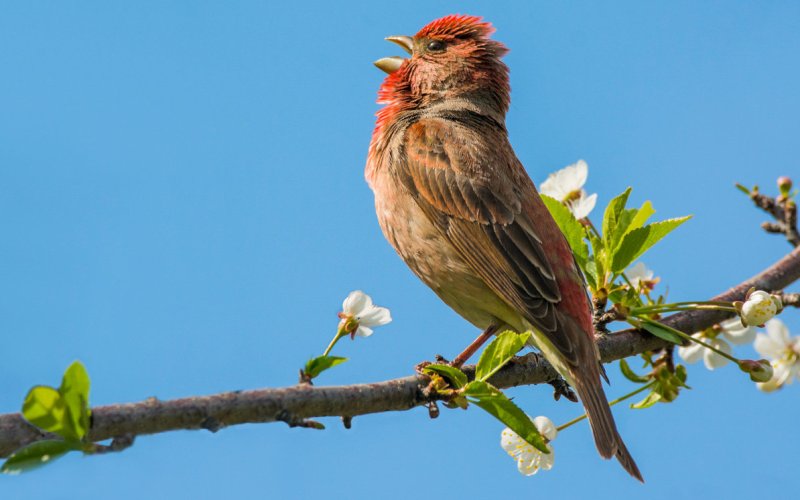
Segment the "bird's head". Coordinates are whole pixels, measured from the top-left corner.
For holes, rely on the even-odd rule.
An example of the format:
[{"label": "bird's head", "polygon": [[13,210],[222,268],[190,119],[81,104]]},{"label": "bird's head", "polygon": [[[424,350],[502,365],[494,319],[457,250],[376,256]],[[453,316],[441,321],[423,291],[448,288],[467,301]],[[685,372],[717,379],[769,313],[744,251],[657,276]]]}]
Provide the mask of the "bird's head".
[{"label": "bird's head", "polygon": [[495,107],[497,111],[503,114],[507,111],[509,100],[508,67],[500,60],[508,51],[502,43],[489,39],[495,28],[479,17],[460,15],[449,15],[429,23],[414,36],[390,36],[385,39],[399,45],[409,54],[410,58],[388,57],[376,61],[375,65],[388,74],[379,91],[378,103],[389,104],[402,102],[420,107],[445,99],[473,95]]}]

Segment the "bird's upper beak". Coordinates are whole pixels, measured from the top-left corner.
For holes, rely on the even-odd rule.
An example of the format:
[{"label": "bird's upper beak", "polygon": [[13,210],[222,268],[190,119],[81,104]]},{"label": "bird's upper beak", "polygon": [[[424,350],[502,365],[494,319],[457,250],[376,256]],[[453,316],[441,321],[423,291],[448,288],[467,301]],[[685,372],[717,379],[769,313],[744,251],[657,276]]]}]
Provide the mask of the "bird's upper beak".
[{"label": "bird's upper beak", "polygon": [[[405,59],[397,56],[392,56],[379,59],[374,63],[376,67],[389,74],[399,69]],[[390,36],[385,38],[385,40],[395,43],[404,49],[409,55],[413,54],[413,48],[414,42],[412,37],[406,36]]]}]

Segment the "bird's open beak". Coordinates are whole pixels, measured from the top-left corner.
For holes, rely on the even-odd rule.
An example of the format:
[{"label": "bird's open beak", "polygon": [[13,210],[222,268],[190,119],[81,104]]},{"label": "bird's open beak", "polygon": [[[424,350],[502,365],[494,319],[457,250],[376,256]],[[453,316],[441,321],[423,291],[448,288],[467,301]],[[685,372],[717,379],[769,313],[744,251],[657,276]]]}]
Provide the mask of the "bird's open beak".
[{"label": "bird's open beak", "polygon": [[390,36],[385,38],[385,40],[392,42],[398,45],[406,51],[410,56],[413,52],[413,38],[408,36]]},{"label": "bird's open beak", "polygon": [[[376,67],[389,74],[399,69],[405,59],[397,56],[392,56],[379,59],[374,63]],[[392,36],[384,38],[388,41],[395,43],[404,49],[409,54],[413,54],[413,38],[408,36]]]}]

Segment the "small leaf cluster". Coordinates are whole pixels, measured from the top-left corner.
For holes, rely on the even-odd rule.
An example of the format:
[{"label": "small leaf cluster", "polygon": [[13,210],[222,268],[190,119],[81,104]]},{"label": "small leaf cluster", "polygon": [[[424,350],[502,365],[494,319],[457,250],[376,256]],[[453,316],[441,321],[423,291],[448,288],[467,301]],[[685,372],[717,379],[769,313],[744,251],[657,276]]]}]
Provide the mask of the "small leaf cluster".
[{"label": "small leaf cluster", "polygon": [[500,390],[488,382],[488,379],[510,361],[517,352],[523,348],[530,337],[530,333],[518,334],[509,330],[498,335],[494,340],[483,352],[476,367],[475,379],[470,381],[465,373],[458,368],[450,365],[433,364],[425,367],[424,372],[432,378],[431,386],[439,395],[444,397],[448,406],[466,409],[470,403],[482,409],[503,423],[527,442],[544,453],[550,452],[546,445],[547,441],[540,433],[528,416]]},{"label": "small leaf cluster", "polygon": [[594,295],[607,296],[614,283],[628,266],[672,231],[691,217],[689,216],[647,223],[655,211],[650,201],[646,201],[638,208],[628,208],[627,204],[632,188],[628,188],[623,193],[611,200],[605,210],[602,223],[602,233],[590,224],[584,225],[574,217],[567,207],[557,200],[546,196],[542,197],[551,214],[565,236],[575,256],[576,261],[586,277],[588,284]]},{"label": "small leaf cluster", "polygon": [[671,360],[671,355],[666,353],[653,361],[652,354],[646,353],[642,355],[645,367],[652,367],[651,371],[644,375],[640,375],[633,371],[625,359],[620,359],[620,370],[627,379],[635,383],[646,384],[650,391],[645,398],[638,402],[630,405],[634,409],[644,409],[652,406],[659,402],[666,403],[674,401],[678,396],[681,388],[691,389],[686,383],[687,373],[685,366],[681,365],[674,366]]},{"label": "small leaf cluster", "polygon": [[91,443],[86,444],[86,437],[90,428],[91,414],[89,403],[90,379],[84,367],[78,360],[68,367],[63,376],[61,384],[58,388],[42,385],[33,387],[28,393],[22,406],[22,415],[28,422],[45,432],[55,434],[61,438],[36,441],[16,451],[5,461],[0,471],[9,474],[15,474],[31,470],[51,462],[70,451],[81,451],[89,453],[92,449]]}]

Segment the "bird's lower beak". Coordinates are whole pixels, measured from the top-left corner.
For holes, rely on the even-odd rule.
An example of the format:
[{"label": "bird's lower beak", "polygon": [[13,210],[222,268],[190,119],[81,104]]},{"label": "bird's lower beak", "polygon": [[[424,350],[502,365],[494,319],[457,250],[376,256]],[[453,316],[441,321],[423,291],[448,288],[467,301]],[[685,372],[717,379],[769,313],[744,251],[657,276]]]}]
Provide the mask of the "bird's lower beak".
[{"label": "bird's lower beak", "polygon": [[386,73],[390,74],[399,69],[402,64],[406,59],[401,57],[395,56],[390,57],[385,57],[378,60],[374,62],[374,65]]},{"label": "bird's lower beak", "polygon": [[[392,56],[379,59],[373,64],[377,67],[388,74],[390,74],[399,69],[405,59],[397,56]],[[413,54],[413,38],[408,36],[392,36],[384,38],[388,41],[395,43],[400,46],[409,54]]]}]

